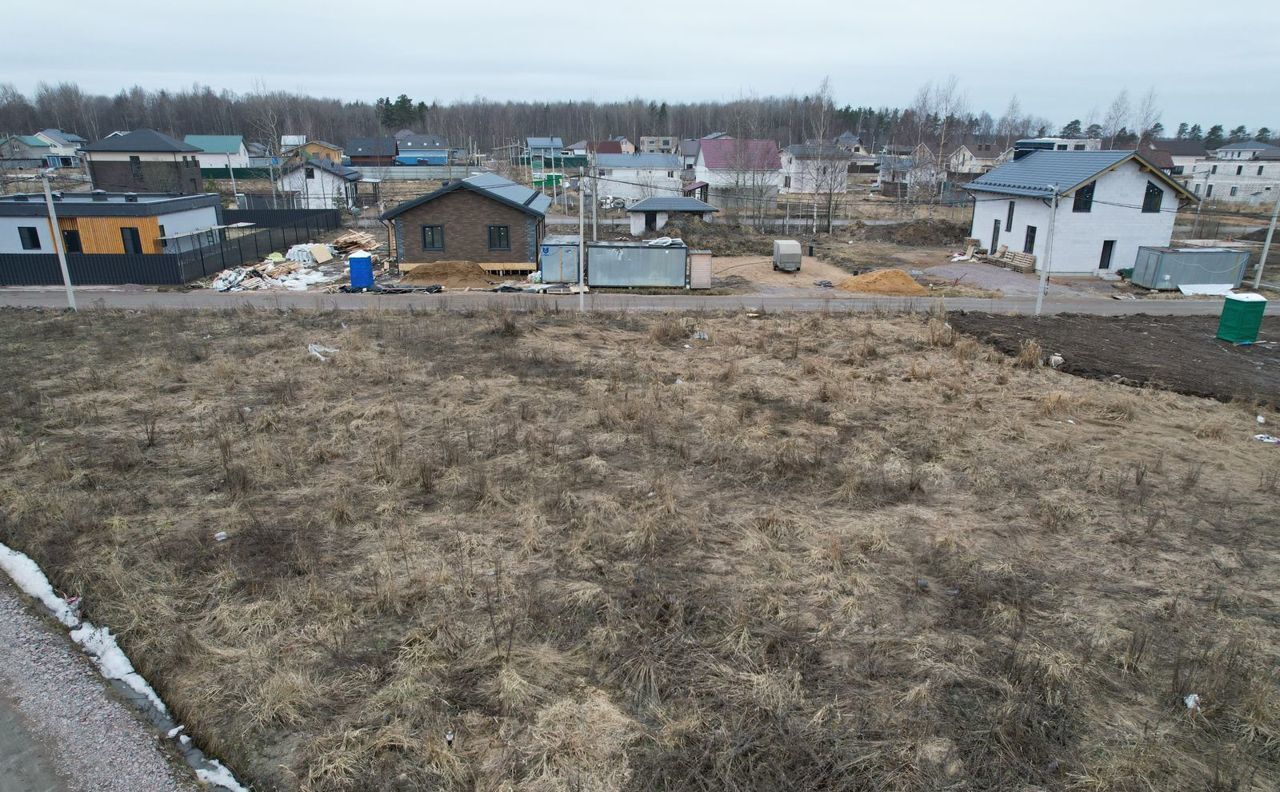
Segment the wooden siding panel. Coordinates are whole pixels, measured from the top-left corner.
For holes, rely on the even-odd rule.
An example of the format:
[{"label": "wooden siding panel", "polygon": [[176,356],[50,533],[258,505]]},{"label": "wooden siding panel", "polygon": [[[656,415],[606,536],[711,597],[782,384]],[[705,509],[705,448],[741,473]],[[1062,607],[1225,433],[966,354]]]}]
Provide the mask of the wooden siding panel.
[{"label": "wooden siding panel", "polygon": [[159,220],[155,217],[81,217],[65,218],[59,217],[59,225],[62,230],[78,230],[80,234],[82,249],[85,254],[125,254],[121,229],[125,227],[137,228],[140,236],[143,254],[158,254],[164,252],[159,243]]}]

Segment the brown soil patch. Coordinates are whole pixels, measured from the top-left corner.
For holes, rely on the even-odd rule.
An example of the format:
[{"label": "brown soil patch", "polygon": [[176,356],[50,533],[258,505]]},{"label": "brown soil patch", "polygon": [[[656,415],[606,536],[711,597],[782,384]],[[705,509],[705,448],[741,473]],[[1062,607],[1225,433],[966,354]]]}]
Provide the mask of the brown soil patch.
[{"label": "brown soil patch", "polygon": [[958,245],[967,237],[970,230],[967,225],[938,219],[919,219],[901,223],[882,225],[874,225],[856,224],[853,228],[853,236],[866,240],[890,242],[895,244],[915,246],[933,246]]},{"label": "brown soil patch", "polygon": [[849,277],[837,283],[835,287],[847,292],[899,296],[925,296],[929,294],[929,290],[917,282],[904,271],[896,269],[882,269],[860,275]]},{"label": "brown soil patch", "polygon": [[411,265],[402,265],[401,281],[416,284],[437,284],[447,288],[486,288],[498,282],[476,263],[468,261],[443,261]]},{"label": "brown soil patch", "polygon": [[[1183,317],[1138,315],[1118,317],[1063,315],[1039,318],[1020,316],[967,313],[950,315],[949,322],[960,331],[970,333],[1010,355],[1017,356],[1032,342],[1038,345],[1042,358],[1056,353],[1064,358],[1060,371],[1092,378],[1163,389],[1227,401],[1237,399],[1274,405],[1280,402],[1280,319],[1265,316],[1258,345],[1238,347],[1214,338],[1219,318],[1210,316]],[[1271,427],[1259,427],[1263,431],[1275,432]]]}]

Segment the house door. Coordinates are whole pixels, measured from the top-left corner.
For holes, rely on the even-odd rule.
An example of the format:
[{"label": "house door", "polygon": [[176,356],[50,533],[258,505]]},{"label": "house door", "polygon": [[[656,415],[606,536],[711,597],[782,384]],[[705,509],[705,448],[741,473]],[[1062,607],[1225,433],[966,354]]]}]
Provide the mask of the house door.
[{"label": "house door", "polygon": [[1099,265],[1099,269],[1104,270],[1110,269],[1114,250],[1115,240],[1105,240],[1103,243]]},{"label": "house door", "polygon": [[1023,253],[1033,254],[1037,228],[1035,226],[1027,226]]},{"label": "house door", "polygon": [[994,255],[998,249],[1001,226],[1000,220],[998,218],[993,221],[993,228],[992,239],[989,252],[990,254]]},{"label": "house door", "polygon": [[657,218],[657,212],[645,212],[645,230],[656,230]]}]

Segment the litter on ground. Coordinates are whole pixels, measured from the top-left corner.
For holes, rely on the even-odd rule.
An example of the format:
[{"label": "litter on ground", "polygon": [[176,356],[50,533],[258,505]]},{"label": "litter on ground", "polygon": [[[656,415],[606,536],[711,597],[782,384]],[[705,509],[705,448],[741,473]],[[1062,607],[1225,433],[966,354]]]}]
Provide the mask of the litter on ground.
[{"label": "litter on ground", "polygon": [[337,353],[339,349],[317,344],[308,344],[308,353],[322,362],[328,362],[331,356]]}]

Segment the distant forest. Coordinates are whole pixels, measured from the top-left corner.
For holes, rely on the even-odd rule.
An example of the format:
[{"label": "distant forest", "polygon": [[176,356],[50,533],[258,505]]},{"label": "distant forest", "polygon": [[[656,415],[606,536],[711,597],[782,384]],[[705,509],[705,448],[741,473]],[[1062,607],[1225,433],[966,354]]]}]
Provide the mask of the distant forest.
[{"label": "distant forest", "polygon": [[[911,104],[903,108],[836,106],[826,80],[810,96],[748,97],[722,102],[667,103],[637,99],[615,102],[498,102],[480,98],[441,105],[416,101],[406,95],[367,103],[273,91],[239,94],[198,85],[184,91],[150,91],[137,86],[110,96],[85,93],[75,83],[41,84],[30,96],[0,82],[0,135],[25,134],[53,126],[96,140],[115,130],[151,127],[180,138],[184,134],[238,134],[271,147],[282,134],[301,134],[342,145],[356,137],[390,134],[404,128],[443,135],[455,146],[487,151],[513,143],[528,135],[559,135],[568,143],[623,134],[635,143],[642,134],[696,137],[721,130],[737,137],[771,138],[783,145],[852,131],[873,151],[886,144],[913,145],[922,142],[945,145],[970,138],[1007,144],[1018,137],[1061,133],[1074,137],[1100,137],[1121,145],[1165,134],[1153,90],[1134,106],[1123,89],[1101,117],[1069,120],[1059,128],[1046,119],[1024,114],[1015,96],[1000,117],[968,108],[955,78],[920,88]],[[1222,125],[1211,125],[1206,144],[1256,135],[1265,140],[1271,133],[1265,126],[1253,133],[1240,125],[1225,133]],[[1200,137],[1200,124],[1179,124],[1178,137]]]}]

